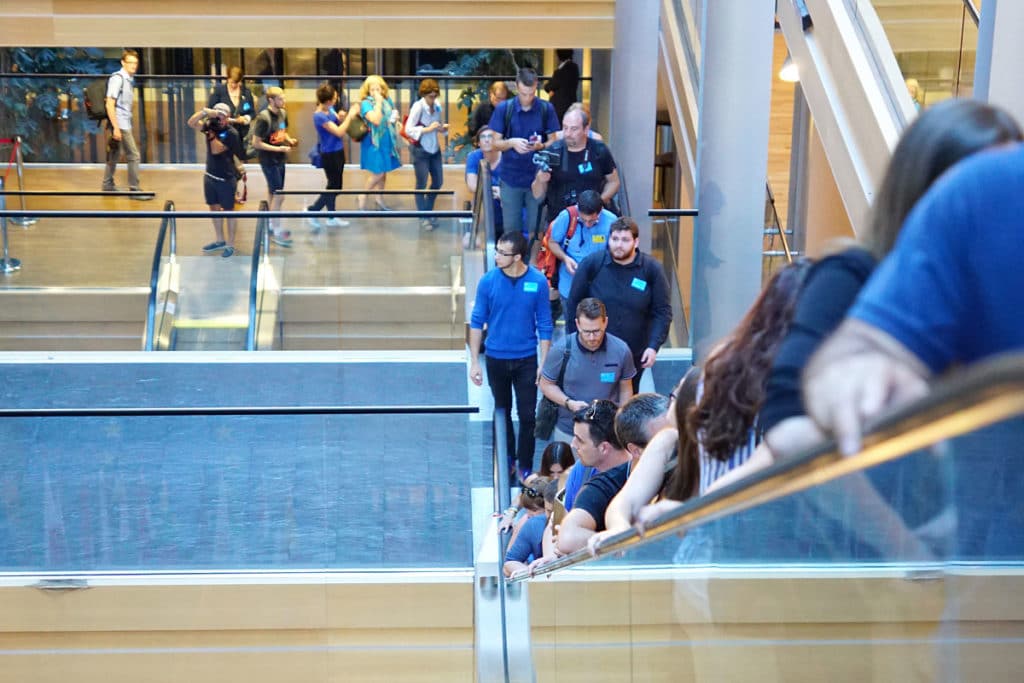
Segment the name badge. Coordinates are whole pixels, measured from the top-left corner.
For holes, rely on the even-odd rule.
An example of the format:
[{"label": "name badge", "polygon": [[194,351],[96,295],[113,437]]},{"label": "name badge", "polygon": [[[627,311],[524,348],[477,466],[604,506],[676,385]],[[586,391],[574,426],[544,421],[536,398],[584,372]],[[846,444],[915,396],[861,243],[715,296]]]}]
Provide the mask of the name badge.
[{"label": "name badge", "polygon": [[578,164],[578,170],[579,174],[584,175],[593,171],[592,163],[588,161],[589,162]]},{"label": "name badge", "polygon": [[244,111],[248,111],[250,109],[250,105],[248,101],[244,102],[242,108]]},{"label": "name badge", "polygon": [[616,372],[602,372],[600,375],[601,382],[606,383],[614,383],[616,380]]},{"label": "name badge", "polygon": [[606,241],[604,235],[597,234],[599,235],[594,235],[592,238],[592,242],[595,243],[603,243]]},{"label": "name badge", "polygon": [[531,293],[536,293],[538,290],[538,283],[534,282],[525,282],[524,285],[524,292]]},{"label": "name badge", "polygon": [[635,277],[632,281],[631,286],[635,289],[641,291],[645,291],[647,286],[647,281]]}]

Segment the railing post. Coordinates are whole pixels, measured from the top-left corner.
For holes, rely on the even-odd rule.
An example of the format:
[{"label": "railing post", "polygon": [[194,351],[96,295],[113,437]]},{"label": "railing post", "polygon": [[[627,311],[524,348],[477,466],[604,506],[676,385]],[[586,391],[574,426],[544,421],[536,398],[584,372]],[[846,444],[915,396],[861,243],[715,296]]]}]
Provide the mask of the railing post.
[{"label": "railing post", "polygon": [[[22,263],[18,260],[9,256],[8,243],[8,233],[7,228],[8,218],[5,216],[0,218],[0,239],[2,239],[2,260],[0,260],[0,272],[6,275],[14,272],[20,269]],[[4,188],[4,179],[0,176],[0,211],[6,211],[6,195],[3,194]]]},{"label": "railing post", "polygon": [[[24,191],[23,166],[23,157],[21,147],[22,141],[20,136],[16,136],[14,144],[15,148],[16,164],[16,172],[19,191]],[[37,218],[26,216],[11,218],[11,222],[24,227],[28,227],[38,222]],[[22,211],[26,211],[26,204],[25,195],[21,195],[20,202]]]}]

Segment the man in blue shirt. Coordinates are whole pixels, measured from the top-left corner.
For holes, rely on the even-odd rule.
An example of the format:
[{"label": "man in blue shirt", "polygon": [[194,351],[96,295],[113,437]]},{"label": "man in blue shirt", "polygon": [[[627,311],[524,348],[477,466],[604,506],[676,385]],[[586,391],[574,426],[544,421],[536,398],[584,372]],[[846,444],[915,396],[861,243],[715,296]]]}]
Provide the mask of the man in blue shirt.
[{"label": "man in blue shirt", "polygon": [[[114,192],[118,190],[113,180],[117,163],[123,151],[127,165],[129,190],[136,192],[142,191],[139,178],[140,156],[137,144],[132,132],[132,110],[134,94],[134,78],[139,66],[139,57],[136,51],[128,49],[123,51],[121,61],[121,69],[108,79],[105,102],[107,117],[106,127],[107,133],[106,163],[102,186],[103,192]],[[153,199],[152,195],[145,196],[131,195],[132,199],[143,201]]]},{"label": "man in blue shirt", "polygon": [[555,140],[555,134],[560,128],[554,107],[548,102],[537,98],[537,74],[533,69],[523,68],[518,71],[516,82],[517,96],[498,104],[491,117],[489,126],[496,134],[495,147],[503,152],[502,161],[501,196],[504,228],[510,231],[523,229],[522,210],[526,208],[526,229],[533,231],[537,226],[540,204],[540,200],[534,197],[530,188],[535,176],[533,154]]},{"label": "man in blue shirt", "polygon": [[929,378],[957,364],[967,364],[1007,351],[1024,349],[1024,318],[1019,314],[1024,282],[1024,238],[1019,224],[1024,211],[1024,146],[1018,145],[973,155],[940,178],[909,214],[893,251],[876,269],[838,330],[812,358],[804,373],[804,402],[815,423],[834,434],[843,453],[857,453],[863,424],[891,406],[925,395]]},{"label": "man in blue shirt", "polygon": [[[486,354],[488,381],[494,400],[495,409],[504,409],[508,454],[515,454],[519,479],[524,480],[532,472],[535,442],[534,433],[539,367],[543,364],[550,347],[553,328],[548,300],[548,285],[544,275],[526,264],[527,243],[521,232],[505,232],[499,239],[495,251],[495,268],[487,272],[478,284],[470,325],[469,342],[471,360],[470,380],[479,387],[483,379],[479,360],[483,325],[487,324],[488,332]],[[511,410],[513,389],[515,393],[520,428],[517,441],[513,428]],[[538,337],[540,349],[540,363],[537,355]]]},{"label": "man in blue shirt", "polygon": [[[578,217],[573,235],[567,240],[568,233],[571,222],[570,209],[566,209],[560,212],[553,221],[549,247],[552,254],[561,261],[559,265],[558,289],[567,323],[570,318],[568,313],[576,308],[569,308],[569,299],[573,278],[580,262],[592,253],[604,253],[607,249],[612,225],[617,219],[616,215],[604,208],[601,196],[595,190],[585,190],[580,195],[576,206]],[[577,301],[587,297],[580,297]]]}]

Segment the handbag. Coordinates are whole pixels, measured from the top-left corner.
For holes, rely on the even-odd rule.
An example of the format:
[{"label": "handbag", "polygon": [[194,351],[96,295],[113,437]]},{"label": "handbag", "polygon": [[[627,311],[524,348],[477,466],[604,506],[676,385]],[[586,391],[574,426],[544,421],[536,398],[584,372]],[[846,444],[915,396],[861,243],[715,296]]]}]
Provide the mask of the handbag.
[{"label": "handbag", "polygon": [[317,143],[316,147],[308,153],[308,155],[311,165],[315,168],[322,169],[323,167],[322,156],[319,143]]},{"label": "handbag", "polygon": [[[559,406],[545,396],[543,396],[537,408],[534,435],[537,439],[546,440],[550,439],[558,420]],[[566,335],[564,353],[556,384],[561,390],[570,353],[569,335]]]},{"label": "handbag", "polygon": [[354,142],[360,142],[365,138],[369,131],[369,130],[365,121],[361,115],[360,115],[353,118],[350,122],[347,129],[347,133],[350,139]]}]

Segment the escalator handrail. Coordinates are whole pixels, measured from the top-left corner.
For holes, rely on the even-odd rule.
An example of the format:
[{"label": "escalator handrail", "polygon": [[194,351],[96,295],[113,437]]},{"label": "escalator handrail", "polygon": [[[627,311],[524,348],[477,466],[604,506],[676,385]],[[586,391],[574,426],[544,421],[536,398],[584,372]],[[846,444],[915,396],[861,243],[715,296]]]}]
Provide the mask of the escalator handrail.
[{"label": "escalator handrail", "polygon": [[[161,222],[154,251],[150,282],[150,290],[148,302],[144,343],[144,351],[153,351],[155,331],[155,317],[159,280],[159,271],[162,258],[164,244],[166,235],[170,233],[169,256],[170,263],[174,263],[176,256],[176,220],[174,216],[166,215],[161,218]],[[173,201],[169,200],[164,203],[164,211],[176,211]]]},{"label": "escalator handrail", "polygon": [[[269,255],[269,216],[261,215],[257,220],[251,260],[249,292],[248,323],[246,337],[246,351],[256,351],[257,302],[259,277],[259,267],[264,254]],[[269,211],[269,205],[267,200],[261,200],[258,209],[261,212]]]},{"label": "escalator handrail", "polygon": [[[902,457],[929,445],[974,431],[1007,419],[1024,415],[1024,352],[1000,356],[975,364],[936,383],[928,395],[873,422],[866,431],[861,452],[849,458],[840,454],[834,441],[827,441],[721,489],[689,500],[680,507],[658,517],[641,536],[636,529],[620,532],[601,544],[596,557],[619,553],[661,538],[827,482],[842,476]],[[530,576],[539,576],[596,559],[584,548],[538,568]],[[510,581],[520,581],[530,577],[522,576]]]},{"label": "escalator handrail", "polygon": [[963,4],[965,9],[971,18],[975,26],[978,27],[980,19],[980,15],[979,11],[972,0],[963,0]]}]

